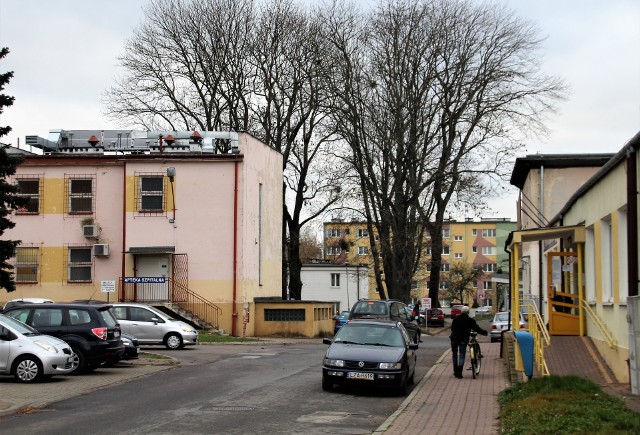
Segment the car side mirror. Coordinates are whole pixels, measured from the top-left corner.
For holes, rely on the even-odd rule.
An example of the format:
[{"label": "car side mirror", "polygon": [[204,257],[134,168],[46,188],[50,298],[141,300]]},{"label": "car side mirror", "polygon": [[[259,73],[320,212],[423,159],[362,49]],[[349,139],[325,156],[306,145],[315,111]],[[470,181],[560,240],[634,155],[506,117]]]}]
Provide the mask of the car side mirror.
[{"label": "car side mirror", "polygon": [[412,343],[414,342],[410,343],[408,347],[409,347],[409,349],[413,350],[417,350],[419,346],[417,343]]},{"label": "car side mirror", "polygon": [[323,338],[323,344],[331,345],[332,343],[332,339],[328,338],[324,337],[326,338]]},{"label": "car side mirror", "polygon": [[159,319],[155,317],[154,317],[150,319],[152,320],[150,321],[152,321],[156,324],[160,323],[159,322]]}]

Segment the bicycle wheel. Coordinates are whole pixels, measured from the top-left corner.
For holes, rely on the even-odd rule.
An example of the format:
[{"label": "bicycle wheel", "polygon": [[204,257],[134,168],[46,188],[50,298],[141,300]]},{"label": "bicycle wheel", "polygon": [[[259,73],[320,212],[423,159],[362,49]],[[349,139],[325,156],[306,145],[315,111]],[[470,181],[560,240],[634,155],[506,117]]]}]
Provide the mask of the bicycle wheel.
[{"label": "bicycle wheel", "polygon": [[477,364],[477,359],[474,346],[470,346],[469,351],[470,360],[472,375],[474,379],[476,378],[477,374],[477,368],[476,370]]},{"label": "bicycle wheel", "polygon": [[474,379],[476,378],[480,371],[482,358],[480,349],[479,344],[475,343],[472,347],[473,351],[472,352],[473,356],[472,363],[472,374]]}]

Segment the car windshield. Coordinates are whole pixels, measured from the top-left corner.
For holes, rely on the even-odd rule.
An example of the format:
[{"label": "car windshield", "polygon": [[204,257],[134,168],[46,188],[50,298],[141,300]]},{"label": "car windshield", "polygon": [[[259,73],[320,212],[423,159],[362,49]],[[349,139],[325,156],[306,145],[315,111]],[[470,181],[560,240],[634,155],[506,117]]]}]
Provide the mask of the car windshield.
[{"label": "car windshield", "polygon": [[438,315],[440,312],[440,310],[434,309],[430,310],[428,310],[428,314],[433,315]]},{"label": "car windshield", "polygon": [[494,322],[507,322],[508,320],[508,313],[497,313],[494,318]]},{"label": "car windshield", "polygon": [[369,324],[363,325],[359,325],[352,323],[347,323],[339,330],[334,339],[334,343],[380,346],[405,347],[405,342],[400,330],[396,326],[374,325]]},{"label": "car windshield", "polygon": [[38,331],[31,327],[17,320],[7,316],[0,314],[0,322],[11,327],[20,333],[26,335],[41,335]]}]

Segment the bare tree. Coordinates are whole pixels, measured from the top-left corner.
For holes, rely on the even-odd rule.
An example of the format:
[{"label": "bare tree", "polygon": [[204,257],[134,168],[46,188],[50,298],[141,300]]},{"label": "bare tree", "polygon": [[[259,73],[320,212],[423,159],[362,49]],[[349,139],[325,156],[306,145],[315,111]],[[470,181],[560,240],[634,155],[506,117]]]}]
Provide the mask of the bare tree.
[{"label": "bare tree", "polygon": [[[125,46],[125,53],[119,61],[126,72],[106,94],[104,105],[106,113],[118,121],[149,129],[186,130],[192,129],[248,131],[284,155],[283,240],[283,279],[282,296],[299,300],[301,292],[299,249],[301,228],[324,211],[340,198],[340,190],[335,179],[340,176],[339,166],[326,151],[325,143],[329,135],[324,120],[325,90],[317,83],[327,67],[321,59],[322,43],[316,18],[288,0],[273,0],[257,8],[253,0],[154,0],[145,11],[145,20]],[[327,172],[325,167],[333,161],[332,170]]]},{"label": "bare tree", "polygon": [[337,130],[351,148],[350,162],[359,175],[365,212],[380,236],[379,246],[383,267],[374,266],[377,282],[383,269],[390,296],[408,299],[411,278],[418,264],[424,226],[429,225],[433,251],[429,296],[437,307],[443,226],[446,212],[457,193],[464,201],[466,188],[479,190],[483,177],[501,178],[511,166],[509,162],[521,147],[521,139],[528,134],[544,132],[545,115],[552,111],[554,102],[563,97],[566,88],[559,79],[540,73],[538,54],[540,41],[532,24],[517,18],[509,11],[494,4],[454,0],[413,1],[407,0],[389,0],[367,17],[334,4],[328,18],[328,37],[333,45],[335,108]]},{"label": "bare tree", "polygon": [[472,265],[466,262],[453,262],[447,275],[443,274],[444,279],[448,280],[448,287],[445,292],[451,301],[458,301],[461,303],[474,299],[474,283],[484,276],[483,270]]}]

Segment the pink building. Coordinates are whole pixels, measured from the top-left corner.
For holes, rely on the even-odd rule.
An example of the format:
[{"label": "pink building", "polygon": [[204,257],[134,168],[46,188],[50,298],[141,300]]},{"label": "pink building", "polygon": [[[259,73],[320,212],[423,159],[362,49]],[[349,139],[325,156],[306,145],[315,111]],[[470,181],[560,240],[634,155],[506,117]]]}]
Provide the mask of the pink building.
[{"label": "pink building", "polygon": [[31,202],[12,216],[17,226],[3,234],[4,238],[21,241],[15,260],[16,293],[4,294],[7,299],[18,297],[44,297],[59,301],[92,298],[112,301],[136,301],[168,306],[185,316],[193,315],[212,326],[234,335],[253,334],[253,298],[281,296],[281,254],[283,163],[282,155],[247,133],[214,132],[70,131],[51,131],[48,139],[32,136],[27,137],[27,144],[43,149],[44,155],[27,155],[13,179]]}]

